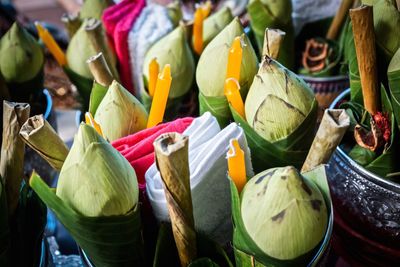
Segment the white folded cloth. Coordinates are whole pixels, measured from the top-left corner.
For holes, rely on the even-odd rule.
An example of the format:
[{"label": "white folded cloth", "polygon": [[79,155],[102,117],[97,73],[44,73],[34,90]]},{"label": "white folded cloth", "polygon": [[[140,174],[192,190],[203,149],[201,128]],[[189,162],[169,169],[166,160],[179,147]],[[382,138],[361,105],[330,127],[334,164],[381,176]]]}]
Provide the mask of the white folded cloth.
[{"label": "white folded cloth", "polygon": [[167,8],[157,4],[148,4],[142,11],[128,35],[128,45],[130,56],[130,60],[133,84],[137,94],[139,96],[144,87],[142,70],[145,56],[150,47],[161,38],[173,30],[173,25],[169,17]]},{"label": "white folded cloth", "polygon": [[[226,153],[228,152],[230,140],[234,138],[238,139],[240,145],[245,154],[247,176],[252,177],[254,173],[251,164],[250,151],[248,147],[246,138],[242,128],[235,123],[232,123],[222,130],[221,130],[215,117],[208,112],[198,118],[196,118],[183,134],[189,137],[189,152],[190,184],[192,191],[192,197],[195,226],[197,230],[204,233],[210,238],[222,244],[230,242],[232,233],[230,187],[227,175],[227,164]],[[159,221],[170,221],[169,217],[162,179],[154,163],[145,174],[148,197],[152,206],[154,214]]]}]

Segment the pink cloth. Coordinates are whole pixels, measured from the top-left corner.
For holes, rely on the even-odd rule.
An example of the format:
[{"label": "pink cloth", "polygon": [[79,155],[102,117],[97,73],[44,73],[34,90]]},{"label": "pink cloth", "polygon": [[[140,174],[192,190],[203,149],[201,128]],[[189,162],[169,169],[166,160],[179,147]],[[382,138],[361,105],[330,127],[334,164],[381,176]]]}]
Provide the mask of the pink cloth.
[{"label": "pink cloth", "polygon": [[119,62],[119,71],[122,85],[134,94],[133,82],[131,74],[131,68],[128,44],[128,35],[134,24],[134,23],[139,16],[146,4],[146,0],[124,0],[118,4],[108,8],[104,11],[102,19],[108,36],[112,39],[114,48]]},{"label": "pink cloth", "polygon": [[112,143],[113,147],[119,151],[130,163],[135,170],[138,179],[139,187],[142,191],[145,187],[145,173],[154,162],[154,150],[153,143],[155,139],[164,133],[171,132],[176,132],[181,133],[193,122],[193,118],[190,117],[186,118],[178,119],[174,121],[166,123],[147,129],[141,131],[123,138],[116,140]]}]

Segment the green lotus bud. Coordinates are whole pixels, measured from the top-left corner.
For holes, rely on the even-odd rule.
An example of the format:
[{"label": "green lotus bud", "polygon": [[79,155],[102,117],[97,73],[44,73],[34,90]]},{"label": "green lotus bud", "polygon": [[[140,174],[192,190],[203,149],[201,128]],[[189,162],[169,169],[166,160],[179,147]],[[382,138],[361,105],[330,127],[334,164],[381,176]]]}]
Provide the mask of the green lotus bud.
[{"label": "green lotus bud", "polygon": [[114,4],[112,0],[84,0],[84,2],[80,10],[79,14],[80,18],[84,19],[85,18],[93,18],[98,19],[100,20],[102,16],[104,10],[111,5]]},{"label": "green lotus bud", "polygon": [[61,171],[56,192],[57,196],[67,203],[75,210],[86,216],[104,216],[121,215],[125,214],[134,208],[138,201],[138,185],[135,172],[127,160],[104,139],[99,135],[93,127],[82,123],[75,137],[73,145],[65,161]]},{"label": "green lotus bud", "polygon": [[240,70],[240,78],[239,82],[241,87],[241,92],[242,96],[246,95],[254,76],[257,72],[258,64],[257,57],[251,44],[247,36],[244,34],[242,26],[238,18],[236,16],[229,25],[224,28],[206,47],[200,57],[196,72],[196,80],[200,91],[206,96],[224,96],[224,85],[225,81],[229,50],[235,38],[241,35],[242,41],[242,60]]},{"label": "green lotus bud", "polygon": [[232,21],[233,17],[231,10],[227,7],[223,7],[215,13],[213,14],[209,17],[205,19],[203,27],[203,43],[204,47],[208,45],[215,36],[219,33]]},{"label": "green lotus bud", "polygon": [[149,65],[152,59],[156,58],[161,71],[166,64],[171,64],[171,70],[172,80],[169,94],[169,98],[176,98],[182,96],[187,93],[192,86],[195,68],[194,61],[191,51],[186,39],[186,33],[183,26],[179,26],[173,31],[155,43],[146,54],[143,67],[143,73],[147,82],[149,79]]},{"label": "green lotus bud", "polygon": [[400,13],[394,5],[393,1],[389,0],[381,0],[373,5],[374,23],[375,32],[376,36],[376,41],[379,51],[380,49],[385,56],[387,64],[400,46],[400,38],[397,37],[400,36]]},{"label": "green lotus bud", "polygon": [[120,138],[139,131],[146,128],[147,124],[148,115],[143,105],[121,85],[117,82],[113,81],[104,97],[100,103],[95,114],[95,119],[101,126],[103,134],[108,140],[113,141]]},{"label": "green lotus bud", "polygon": [[289,260],[294,259],[311,251],[320,243],[324,236],[327,228],[328,214],[326,205],[323,196],[317,186],[304,178],[294,167],[290,167],[275,168],[264,171],[255,176],[247,183],[242,192],[241,211],[241,216],[246,230],[250,236],[260,249],[266,254],[271,257],[282,260]]},{"label": "green lotus bud", "polygon": [[177,0],[167,5],[168,15],[172,22],[175,27],[179,25],[179,21],[182,20],[183,16],[180,4],[181,3]]},{"label": "green lotus bud", "polygon": [[271,142],[277,141],[283,139],[293,132],[304,120],[310,112],[314,112],[312,106],[314,99],[313,91],[308,87],[304,81],[296,76],[296,75],[273,59],[266,57],[261,64],[261,66],[251,86],[245,102],[245,110],[246,118],[248,122],[260,136]]},{"label": "green lotus bud", "polygon": [[8,32],[4,35],[0,41],[0,71],[6,83],[22,83],[31,80],[36,77],[43,68],[44,58],[43,50],[39,44],[26,30],[18,25],[18,23],[14,23]]}]

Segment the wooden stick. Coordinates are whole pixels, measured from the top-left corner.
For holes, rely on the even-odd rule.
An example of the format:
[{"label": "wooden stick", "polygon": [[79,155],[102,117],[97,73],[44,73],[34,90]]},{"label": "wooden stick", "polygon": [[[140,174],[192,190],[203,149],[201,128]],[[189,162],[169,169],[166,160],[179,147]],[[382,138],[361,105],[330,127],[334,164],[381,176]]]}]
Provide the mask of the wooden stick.
[{"label": "wooden stick", "polygon": [[188,157],[188,137],[182,135],[177,133],[166,133],[157,138],[154,142],[156,161],[157,166],[164,184],[164,189],[167,201],[169,213],[171,220],[174,237],[182,267],[188,266],[191,261],[195,259],[197,254],[196,235],[194,226],[194,222],[190,183],[190,177]]},{"label": "wooden stick", "polygon": [[112,84],[113,78],[111,72],[102,52],[101,52],[96,55],[91,57],[86,61],[93,76],[96,82],[100,84],[105,87],[107,87]]},{"label": "wooden stick", "polygon": [[377,65],[375,44],[375,40],[373,20],[373,10],[371,6],[363,5],[354,9],[350,9],[350,15],[352,23],[355,47],[357,56],[357,59],[361,82],[365,109],[371,114],[374,115],[380,110],[380,95],[378,83],[378,79],[376,65]]},{"label": "wooden stick", "polygon": [[344,109],[327,109],[324,113],[321,123],[318,130],[303,166],[301,172],[306,172],[311,170],[321,164],[326,164],[329,160],[332,154],[340,143],[345,133],[350,125],[350,119]]},{"label": "wooden stick", "polygon": [[353,5],[354,4],[354,0],[342,0],[341,4],[332,22],[326,35],[326,39],[334,40],[336,39],[341,28],[345,20],[349,10]]},{"label": "wooden stick", "polygon": [[262,56],[265,57],[266,55],[275,60],[278,58],[279,54],[280,47],[283,41],[286,34],[285,32],[278,29],[272,29],[266,28],[265,32]]},{"label": "wooden stick", "polygon": [[61,20],[63,23],[67,31],[69,38],[70,38],[70,40],[80,27],[82,22],[77,14],[72,14],[64,13],[61,18]]}]

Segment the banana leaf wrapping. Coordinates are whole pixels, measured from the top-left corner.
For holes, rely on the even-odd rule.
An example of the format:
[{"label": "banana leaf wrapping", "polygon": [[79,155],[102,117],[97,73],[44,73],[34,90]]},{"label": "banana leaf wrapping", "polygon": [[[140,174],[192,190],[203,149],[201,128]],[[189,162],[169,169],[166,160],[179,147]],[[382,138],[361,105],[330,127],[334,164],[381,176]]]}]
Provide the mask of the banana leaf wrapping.
[{"label": "banana leaf wrapping", "polygon": [[[277,60],[286,67],[290,69],[294,69],[294,29],[291,18],[292,8],[290,0],[271,1],[251,0],[247,6],[247,10],[250,17],[250,24],[256,38],[259,53],[261,53],[263,46],[265,29],[268,28],[280,29],[286,33],[285,37],[281,46],[279,55]],[[282,9],[280,10],[272,10],[274,9]]]},{"label": "banana leaf wrapping", "polygon": [[234,182],[230,178],[232,205],[232,210],[234,226],[233,249],[234,249],[236,264],[237,267],[251,267],[256,266],[260,267],[265,266],[315,266],[321,259],[328,248],[333,228],[333,216],[332,201],[330,196],[326,173],[324,164],[308,172],[302,174],[319,188],[324,197],[329,215],[327,230],[324,238],[318,246],[310,252],[295,259],[291,260],[281,260],[270,257],[263,252],[250,237],[245,228],[241,215],[241,198]]},{"label": "banana leaf wrapping", "polygon": [[141,232],[141,225],[140,210],[138,205],[126,215],[118,216],[96,217],[86,217],[79,214],[66,204],[56,195],[54,190],[50,189],[40,177],[34,173],[30,180],[30,185],[47,206],[55,213],[57,217],[88,256],[95,266],[107,267],[120,266],[144,266],[143,242]]},{"label": "banana leaf wrapping", "polygon": [[106,95],[108,88],[94,81],[93,84],[92,90],[90,94],[89,107],[88,111],[94,116],[96,113],[97,109],[105,95]]},{"label": "banana leaf wrapping", "polygon": [[[391,138],[390,142],[387,146],[386,145],[381,155],[377,155],[369,150],[356,145],[353,148],[349,153],[349,156],[358,163],[368,170],[383,177],[400,171],[400,167],[397,160],[400,155],[400,149],[399,130],[397,127],[394,110],[392,107],[391,101],[384,87],[381,85],[381,95],[382,111],[388,114],[391,124]],[[341,104],[346,110],[352,120],[359,123],[365,111],[362,106],[356,105],[352,105],[348,103]],[[364,120],[368,121],[369,117]]]},{"label": "banana leaf wrapping", "polygon": [[83,110],[88,110],[91,92],[93,84],[93,80],[84,77],[73,71],[67,66],[63,68],[68,77],[71,81],[76,87],[79,93]]},{"label": "banana leaf wrapping", "polygon": [[[188,267],[201,267],[199,266],[208,267],[233,267],[233,266],[224,250],[216,243],[200,233],[196,233],[197,241],[197,252],[198,258],[189,264]],[[180,266],[177,248],[174,239],[171,224],[167,223],[162,223],[159,230],[156,247],[155,255],[153,263],[153,267],[159,267]]]},{"label": "banana leaf wrapping", "polygon": [[229,124],[232,120],[232,115],[229,106],[229,104],[225,96],[206,96],[200,92],[199,91],[198,100],[199,98],[199,103],[200,115],[203,115],[204,113],[209,112],[216,118],[221,128],[223,128]]},{"label": "banana leaf wrapping", "polygon": [[306,158],[314,137],[315,131],[314,127],[317,119],[317,112],[318,104],[315,98],[312,103],[312,107],[309,113],[302,123],[289,135],[283,139],[272,143],[261,137],[230,105],[230,107],[234,120],[242,127],[246,135],[249,147],[251,151],[252,160],[254,171],[257,173],[269,168],[292,165],[299,169],[301,168]]},{"label": "banana leaf wrapping", "polygon": [[10,232],[8,222],[8,214],[6,198],[5,189],[3,181],[3,180],[0,176],[0,266],[9,266],[8,261],[9,257],[10,239]]}]

